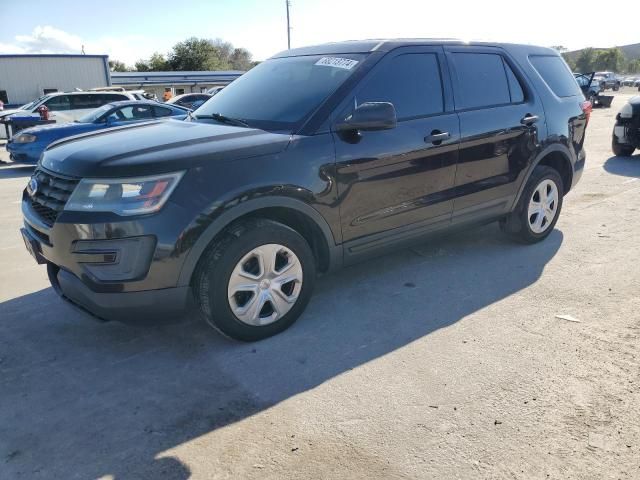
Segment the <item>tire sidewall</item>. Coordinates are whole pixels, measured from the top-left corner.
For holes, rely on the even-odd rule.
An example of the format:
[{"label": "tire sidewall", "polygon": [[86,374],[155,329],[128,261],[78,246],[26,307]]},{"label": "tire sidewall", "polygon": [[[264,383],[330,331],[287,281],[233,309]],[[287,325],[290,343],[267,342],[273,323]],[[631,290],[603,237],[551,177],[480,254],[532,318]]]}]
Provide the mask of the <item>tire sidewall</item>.
[{"label": "tire sidewall", "polygon": [[[522,224],[522,232],[526,240],[533,242],[539,241],[547,237],[553,231],[558,220],[562,209],[564,192],[563,187],[562,180],[558,172],[552,168],[543,166],[535,168],[534,175],[529,181],[523,195],[520,216],[520,220]],[[546,230],[540,233],[534,232],[531,228],[529,220],[528,211],[529,203],[534,192],[541,182],[546,180],[551,180],[556,186],[558,193],[558,203],[555,216],[553,220]]]},{"label": "tire sidewall", "polygon": [[[210,316],[205,315],[205,320],[212,326],[231,338],[246,341],[254,341],[269,337],[281,332],[291,326],[304,310],[311,296],[315,281],[315,262],[312,252],[305,239],[294,230],[284,225],[268,221],[261,225],[247,230],[225,248],[221,256],[209,270],[203,273],[208,277],[208,299]],[[240,321],[232,312],[228,299],[228,285],[229,279],[238,262],[249,252],[255,248],[270,243],[281,244],[294,252],[302,266],[303,276],[301,291],[295,304],[283,317],[268,325],[262,326],[253,326]]]}]

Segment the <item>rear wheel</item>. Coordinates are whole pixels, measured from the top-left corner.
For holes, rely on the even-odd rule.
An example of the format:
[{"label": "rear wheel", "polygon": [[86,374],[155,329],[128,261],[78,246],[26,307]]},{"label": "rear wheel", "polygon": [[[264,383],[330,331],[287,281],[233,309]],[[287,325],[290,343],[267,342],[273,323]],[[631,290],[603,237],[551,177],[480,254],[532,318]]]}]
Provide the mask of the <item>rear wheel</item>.
[{"label": "rear wheel", "polygon": [[613,136],[612,141],[612,151],[615,156],[631,156],[635,149],[632,145],[620,144],[615,136]]},{"label": "rear wheel", "polygon": [[294,230],[284,225],[270,220],[255,219],[241,222],[228,229],[217,242],[211,245],[201,261],[194,279],[194,290],[196,301],[207,323],[228,337],[244,341],[256,341],[276,334],[291,326],[304,310],[311,296],[315,279],[315,261],[312,251],[304,238]]},{"label": "rear wheel", "polygon": [[547,166],[537,166],[526,185],[516,209],[500,222],[501,229],[523,243],[535,243],[544,239],[551,233],[558,219],[562,206],[564,192],[562,180],[557,170]]}]

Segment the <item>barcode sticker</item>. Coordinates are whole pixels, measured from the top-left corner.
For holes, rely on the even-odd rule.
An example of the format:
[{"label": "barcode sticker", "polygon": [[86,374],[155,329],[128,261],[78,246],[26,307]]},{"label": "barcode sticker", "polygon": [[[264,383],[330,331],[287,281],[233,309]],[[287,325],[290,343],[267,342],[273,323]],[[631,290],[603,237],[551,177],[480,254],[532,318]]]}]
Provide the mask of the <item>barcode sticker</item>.
[{"label": "barcode sticker", "polygon": [[359,63],[358,61],[346,58],[334,57],[323,57],[315,63],[315,65],[332,67],[344,69],[349,70]]}]

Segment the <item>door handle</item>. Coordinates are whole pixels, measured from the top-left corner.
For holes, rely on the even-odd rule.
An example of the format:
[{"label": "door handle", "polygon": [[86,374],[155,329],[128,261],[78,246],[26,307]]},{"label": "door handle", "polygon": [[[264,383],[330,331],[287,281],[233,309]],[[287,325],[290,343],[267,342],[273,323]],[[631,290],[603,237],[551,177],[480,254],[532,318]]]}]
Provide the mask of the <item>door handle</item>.
[{"label": "door handle", "polygon": [[523,125],[531,125],[535,123],[540,119],[537,115],[526,114],[519,122]]},{"label": "door handle", "polygon": [[438,130],[433,130],[430,135],[426,136],[424,139],[425,143],[431,143],[434,145],[440,145],[444,140],[448,140],[451,136],[449,132],[442,132]]}]

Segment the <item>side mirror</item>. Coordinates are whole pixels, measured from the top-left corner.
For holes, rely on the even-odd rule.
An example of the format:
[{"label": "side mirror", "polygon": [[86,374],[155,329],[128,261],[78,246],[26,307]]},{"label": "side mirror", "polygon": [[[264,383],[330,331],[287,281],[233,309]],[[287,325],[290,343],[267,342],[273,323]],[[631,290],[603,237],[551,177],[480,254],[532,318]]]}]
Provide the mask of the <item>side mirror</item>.
[{"label": "side mirror", "polygon": [[374,131],[392,129],[396,127],[397,123],[397,117],[395,109],[392,103],[386,102],[367,102],[360,105],[346,118],[336,125],[336,130],[340,132],[357,131]]}]

